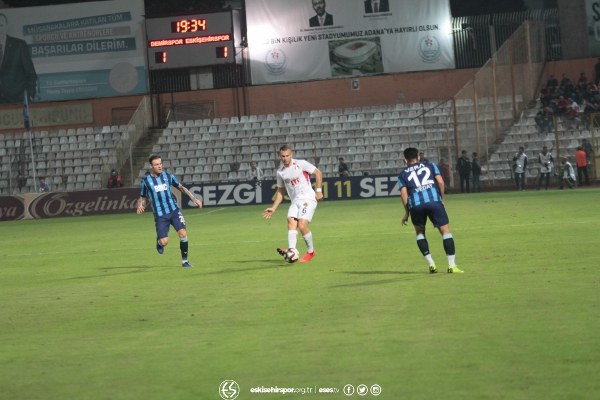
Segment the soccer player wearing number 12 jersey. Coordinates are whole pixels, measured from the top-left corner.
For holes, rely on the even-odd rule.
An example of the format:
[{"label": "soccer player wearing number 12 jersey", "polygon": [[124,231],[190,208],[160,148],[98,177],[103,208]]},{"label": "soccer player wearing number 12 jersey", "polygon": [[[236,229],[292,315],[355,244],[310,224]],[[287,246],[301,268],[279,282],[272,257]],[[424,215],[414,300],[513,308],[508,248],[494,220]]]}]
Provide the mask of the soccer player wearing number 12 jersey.
[{"label": "soccer player wearing number 12 jersey", "polygon": [[418,149],[414,148],[405,148],[404,155],[407,164],[399,176],[399,183],[401,198],[405,209],[405,213],[402,219],[402,225],[406,225],[409,215],[415,229],[418,247],[429,266],[430,273],[437,273],[437,268],[429,249],[429,245],[425,233],[426,223],[428,218],[439,231],[443,239],[443,246],[447,256],[448,264],[447,273],[464,273],[455,265],[455,246],[453,237],[449,227],[449,219],[444,204],[445,185],[438,168],[434,163],[420,161]]}]

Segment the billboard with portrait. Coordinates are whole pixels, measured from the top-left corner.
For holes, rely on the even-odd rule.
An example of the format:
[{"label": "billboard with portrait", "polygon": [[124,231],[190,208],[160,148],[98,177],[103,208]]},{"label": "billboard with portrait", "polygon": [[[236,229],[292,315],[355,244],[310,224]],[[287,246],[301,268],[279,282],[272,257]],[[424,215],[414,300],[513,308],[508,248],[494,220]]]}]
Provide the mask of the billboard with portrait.
[{"label": "billboard with portrait", "polygon": [[0,11],[0,35],[6,38],[1,52],[0,85],[0,102],[7,103],[22,101],[25,89],[32,101],[48,101],[141,94],[147,92],[144,32],[144,0],[125,1],[102,1],[62,5],[5,9]]},{"label": "billboard with portrait", "polygon": [[258,84],[299,81],[374,74],[447,69],[455,68],[451,27],[451,14],[448,0],[425,0],[419,1],[395,0],[255,0],[246,3],[249,54],[252,71],[252,83]]}]

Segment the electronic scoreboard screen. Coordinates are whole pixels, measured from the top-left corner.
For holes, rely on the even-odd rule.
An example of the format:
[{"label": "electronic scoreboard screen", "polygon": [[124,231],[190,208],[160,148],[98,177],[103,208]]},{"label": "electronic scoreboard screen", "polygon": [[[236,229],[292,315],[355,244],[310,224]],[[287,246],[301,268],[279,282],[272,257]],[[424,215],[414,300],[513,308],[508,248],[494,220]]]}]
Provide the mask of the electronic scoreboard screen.
[{"label": "electronic scoreboard screen", "polygon": [[192,15],[164,18],[146,19],[148,61],[150,70],[207,66],[237,62],[235,52],[234,27],[239,27],[239,22],[235,19],[240,17],[236,11],[201,15]]}]

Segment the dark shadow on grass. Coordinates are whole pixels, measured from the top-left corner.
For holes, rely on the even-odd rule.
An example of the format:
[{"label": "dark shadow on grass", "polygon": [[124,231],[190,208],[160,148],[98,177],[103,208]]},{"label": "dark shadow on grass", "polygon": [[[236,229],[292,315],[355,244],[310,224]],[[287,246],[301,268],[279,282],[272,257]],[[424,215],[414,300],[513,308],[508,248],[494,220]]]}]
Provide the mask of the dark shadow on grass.
[{"label": "dark shadow on grass", "polygon": [[421,274],[424,272],[422,271],[408,271],[394,270],[392,271],[354,271],[344,272],[345,274],[364,275],[388,275],[386,274],[393,275],[404,275]]},{"label": "dark shadow on grass", "polygon": [[176,268],[173,266],[125,266],[121,267],[105,267],[97,268],[97,270],[103,271],[107,271],[116,270],[114,271],[122,270],[118,272],[106,272],[102,274],[91,275],[85,276],[77,276],[64,279],[67,280],[73,280],[90,279],[111,276],[134,274],[140,273],[159,268]]},{"label": "dark shadow on grass", "polygon": [[399,282],[430,278],[430,274],[426,274],[421,272],[397,271],[389,272],[391,271],[366,271],[364,272],[343,272],[346,274],[360,275],[379,274],[396,274],[405,275],[407,276],[386,279],[358,282],[343,284],[329,286],[330,289],[342,288],[361,287],[379,285],[389,284]]},{"label": "dark shadow on grass", "polygon": [[274,260],[270,259],[268,260],[243,260],[233,261],[242,264],[244,264],[249,262],[256,263],[256,262],[269,264],[271,265],[265,266],[256,267],[248,268],[232,268],[222,269],[218,271],[210,272],[206,273],[207,275],[216,274],[227,274],[244,272],[253,271],[259,271],[279,268],[280,267],[287,267],[279,260]]}]

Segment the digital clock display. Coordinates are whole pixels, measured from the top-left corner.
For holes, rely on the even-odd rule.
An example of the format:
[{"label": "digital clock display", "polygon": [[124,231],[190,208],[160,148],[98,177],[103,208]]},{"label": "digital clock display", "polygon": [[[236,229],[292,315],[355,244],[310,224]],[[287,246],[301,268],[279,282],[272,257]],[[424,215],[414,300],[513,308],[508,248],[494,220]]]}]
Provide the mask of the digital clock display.
[{"label": "digital clock display", "polygon": [[240,19],[238,10],[230,10],[232,11],[207,14],[183,15],[151,19],[146,19],[147,53],[147,61],[150,70],[168,69],[211,66],[240,62],[241,58],[237,57],[236,44],[241,41],[240,34]]},{"label": "digital clock display", "polygon": [[207,30],[207,19],[193,18],[191,19],[182,19],[176,20],[171,22],[171,33],[191,33],[205,31]]}]

